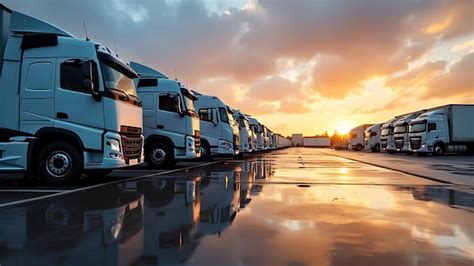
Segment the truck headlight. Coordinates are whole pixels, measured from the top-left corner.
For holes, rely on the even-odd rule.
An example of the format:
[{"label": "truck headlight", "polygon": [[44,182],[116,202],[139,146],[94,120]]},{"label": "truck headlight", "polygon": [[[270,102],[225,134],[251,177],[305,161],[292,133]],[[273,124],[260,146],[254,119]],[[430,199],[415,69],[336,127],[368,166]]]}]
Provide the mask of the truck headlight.
[{"label": "truck headlight", "polygon": [[422,146],[420,147],[425,148],[426,147],[426,143],[422,143]]},{"label": "truck headlight", "polygon": [[111,151],[119,152],[121,151],[120,146],[120,142],[118,140],[112,139],[108,139],[107,144],[110,145]]}]

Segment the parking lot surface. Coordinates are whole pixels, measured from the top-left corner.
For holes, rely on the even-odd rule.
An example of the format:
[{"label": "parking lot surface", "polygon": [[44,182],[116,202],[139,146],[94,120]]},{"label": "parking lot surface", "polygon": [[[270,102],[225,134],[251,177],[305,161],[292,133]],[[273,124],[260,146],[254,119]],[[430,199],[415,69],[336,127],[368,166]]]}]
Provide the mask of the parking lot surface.
[{"label": "parking lot surface", "polygon": [[474,191],[472,187],[449,184],[328,154],[325,150],[299,148],[292,148],[237,160],[217,162],[201,166],[197,162],[180,165],[183,169],[168,172],[137,168],[114,171],[106,182],[88,181],[74,188],[24,187],[4,185],[0,197],[4,205],[0,209],[0,265],[7,265],[280,265],[472,265],[474,261]]}]

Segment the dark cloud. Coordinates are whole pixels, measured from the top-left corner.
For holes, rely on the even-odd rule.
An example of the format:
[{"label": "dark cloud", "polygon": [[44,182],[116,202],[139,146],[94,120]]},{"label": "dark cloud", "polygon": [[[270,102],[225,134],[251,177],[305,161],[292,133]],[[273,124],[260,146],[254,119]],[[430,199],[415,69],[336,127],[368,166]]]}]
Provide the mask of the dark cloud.
[{"label": "dark cloud", "polygon": [[[374,76],[388,76],[396,72],[406,70],[409,63],[421,57],[439,40],[447,40],[473,33],[472,23],[473,11],[471,1],[421,0],[382,1],[374,0],[291,1],[258,1],[255,9],[231,9],[228,14],[210,12],[203,1],[185,0],[181,1],[123,0],[100,1],[90,0],[6,0],[5,4],[13,9],[27,13],[52,22],[81,37],[84,33],[82,22],[86,20],[90,37],[112,48],[115,39],[120,55],[127,61],[134,60],[154,67],[171,76],[177,71],[179,78],[192,87],[197,86],[203,80],[221,78],[235,81],[241,86],[249,88],[249,97],[261,99],[263,91],[252,90],[268,77],[277,76],[276,60],[283,58],[316,61],[316,66],[313,70],[312,92],[328,98],[344,98],[351,91],[360,87],[362,82]],[[304,106],[305,97],[291,97],[287,95],[283,82],[271,89],[280,92],[270,96],[274,99],[279,98],[283,110],[299,101],[298,106]],[[235,84],[229,83],[212,92],[218,94],[233,95],[227,90],[234,90]],[[299,83],[294,90],[302,91]]]}]

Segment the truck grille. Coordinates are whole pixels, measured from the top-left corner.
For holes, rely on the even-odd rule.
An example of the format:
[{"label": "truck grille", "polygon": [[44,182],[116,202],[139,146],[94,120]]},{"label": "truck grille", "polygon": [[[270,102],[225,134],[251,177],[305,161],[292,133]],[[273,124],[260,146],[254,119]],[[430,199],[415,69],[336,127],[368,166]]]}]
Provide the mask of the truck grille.
[{"label": "truck grille", "polygon": [[380,144],[381,144],[381,148],[385,149],[386,147],[387,149],[387,139],[381,139]]},{"label": "truck grille", "polygon": [[410,145],[411,149],[416,150],[420,149],[421,147],[421,137],[410,137]]},{"label": "truck grille", "polygon": [[395,148],[398,149],[402,149],[404,144],[404,137],[396,137],[394,140],[395,144]]},{"label": "truck grille", "polygon": [[141,157],[142,147],[142,140],[141,135],[133,134],[127,134],[121,133],[121,139],[124,158],[127,162],[130,159],[137,159]]}]

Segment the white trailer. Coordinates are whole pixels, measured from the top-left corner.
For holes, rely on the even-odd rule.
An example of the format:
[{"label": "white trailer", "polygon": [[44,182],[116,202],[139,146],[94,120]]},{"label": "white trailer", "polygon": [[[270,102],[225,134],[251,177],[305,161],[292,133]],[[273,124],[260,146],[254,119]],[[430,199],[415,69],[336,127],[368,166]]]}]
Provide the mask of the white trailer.
[{"label": "white trailer", "polygon": [[446,152],[455,153],[461,153],[474,150],[474,104],[451,104],[448,105],[432,108],[409,122],[409,131],[410,147],[411,151],[421,154],[430,153],[434,155],[441,155]]},{"label": "white trailer", "polygon": [[330,138],[328,137],[304,137],[303,140],[303,146],[306,147],[329,147],[330,145]]}]

